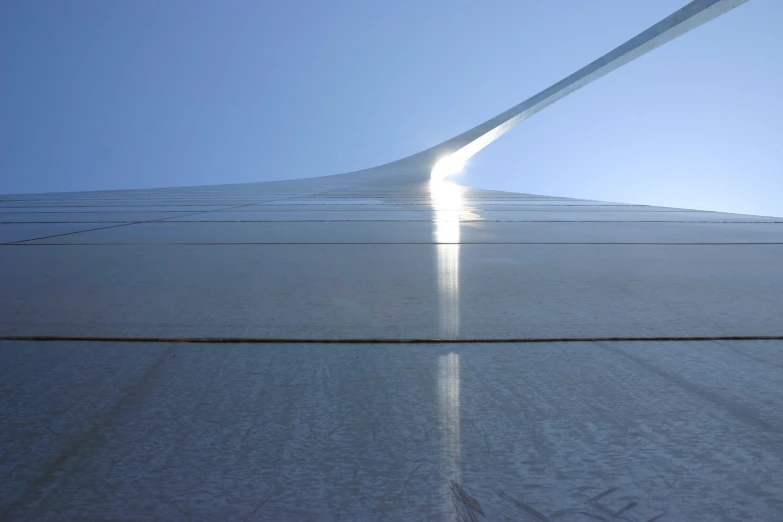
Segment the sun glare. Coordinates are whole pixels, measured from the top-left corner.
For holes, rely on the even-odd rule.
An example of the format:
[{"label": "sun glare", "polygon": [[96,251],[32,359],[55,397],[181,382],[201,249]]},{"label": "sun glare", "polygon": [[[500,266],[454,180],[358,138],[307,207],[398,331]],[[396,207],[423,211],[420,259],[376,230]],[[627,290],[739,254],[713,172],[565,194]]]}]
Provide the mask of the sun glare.
[{"label": "sun glare", "polygon": [[451,175],[461,172],[465,164],[465,160],[460,158],[455,154],[447,156],[440,159],[434,166],[431,172],[431,178],[434,180],[442,180]]}]

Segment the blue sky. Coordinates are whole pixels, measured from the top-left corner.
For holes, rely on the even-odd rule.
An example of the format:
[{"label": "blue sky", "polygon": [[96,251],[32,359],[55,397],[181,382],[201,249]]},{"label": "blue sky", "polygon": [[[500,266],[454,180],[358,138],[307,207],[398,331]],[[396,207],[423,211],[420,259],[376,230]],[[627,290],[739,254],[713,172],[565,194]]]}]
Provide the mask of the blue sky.
[{"label": "blue sky", "polygon": [[[273,2],[229,0],[41,1],[3,2],[0,8],[0,65],[3,79],[0,101],[0,193],[136,188],[259,181],[333,174],[380,164],[424,149],[461,132],[549,86],[687,3],[683,0],[492,0],[488,1],[402,0],[391,2],[352,0]],[[750,0],[747,4],[628,65],[546,109],[474,157],[460,181],[473,186],[532,193],[746,213],[783,216],[783,32],[783,1]]]}]

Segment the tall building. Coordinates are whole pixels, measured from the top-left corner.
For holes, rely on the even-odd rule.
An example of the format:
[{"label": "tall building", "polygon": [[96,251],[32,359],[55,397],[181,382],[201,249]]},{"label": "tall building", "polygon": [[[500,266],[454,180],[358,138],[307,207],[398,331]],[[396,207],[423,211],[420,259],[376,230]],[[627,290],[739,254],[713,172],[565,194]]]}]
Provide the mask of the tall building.
[{"label": "tall building", "polygon": [[783,520],[783,219],[570,199],[475,189],[453,183],[446,174],[523,118],[623,63],[742,2],[712,1],[693,3],[550,89],[452,140],[403,160],[360,172],[303,180],[183,188],[5,196],[0,201],[0,454],[1,520],[512,520],[528,521]]}]

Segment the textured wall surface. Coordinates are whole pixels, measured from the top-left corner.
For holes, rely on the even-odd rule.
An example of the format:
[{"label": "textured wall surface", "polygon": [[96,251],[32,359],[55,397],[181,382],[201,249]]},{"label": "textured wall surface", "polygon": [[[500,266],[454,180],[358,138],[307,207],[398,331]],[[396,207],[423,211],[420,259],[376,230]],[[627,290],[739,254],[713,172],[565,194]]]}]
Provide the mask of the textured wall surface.
[{"label": "textured wall surface", "polygon": [[1,520],[622,520],[775,520],[783,518],[783,270],[783,221],[777,219],[484,191],[436,181],[401,166],[294,182],[156,190],[13,196],[0,201],[0,423]]}]

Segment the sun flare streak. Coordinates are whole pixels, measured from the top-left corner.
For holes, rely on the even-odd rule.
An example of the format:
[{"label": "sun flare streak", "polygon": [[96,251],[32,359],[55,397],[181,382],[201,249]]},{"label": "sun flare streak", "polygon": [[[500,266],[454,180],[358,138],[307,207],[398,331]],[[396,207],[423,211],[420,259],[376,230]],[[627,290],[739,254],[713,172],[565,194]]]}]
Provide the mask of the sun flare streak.
[{"label": "sun flare streak", "polygon": [[459,288],[460,252],[460,217],[463,210],[463,187],[454,183],[444,180],[432,179],[430,183],[431,204],[434,211],[434,220],[433,239],[436,244],[439,309],[439,325],[440,335],[445,338],[456,338],[459,334],[460,315]]}]

